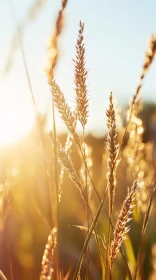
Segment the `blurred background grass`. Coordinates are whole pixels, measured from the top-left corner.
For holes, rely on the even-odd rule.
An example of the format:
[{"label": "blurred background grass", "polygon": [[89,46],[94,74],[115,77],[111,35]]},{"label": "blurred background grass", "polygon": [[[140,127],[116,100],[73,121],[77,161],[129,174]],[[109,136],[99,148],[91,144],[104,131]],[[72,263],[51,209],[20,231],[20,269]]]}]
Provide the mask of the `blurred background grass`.
[{"label": "blurred background grass", "polygon": [[[13,271],[14,279],[29,280],[39,279],[42,257],[44,249],[51,226],[51,219],[49,195],[49,191],[47,187],[47,176],[45,166],[44,156],[34,127],[24,138],[15,144],[11,144],[1,148],[0,167],[0,178],[1,194],[3,199],[3,186],[11,191],[11,201],[8,215],[1,233],[0,244],[0,268],[10,280],[10,260]],[[80,195],[65,172],[62,188],[62,196],[60,204],[61,256],[64,269],[67,272],[70,267],[74,267],[78,259],[85,237],[85,232],[72,226],[85,224],[84,207]],[[88,133],[85,140],[87,144],[91,163],[92,177],[101,196],[104,192],[106,184],[106,159],[105,144],[106,138],[105,134],[102,138],[97,138]],[[152,115],[152,108],[156,108],[153,104],[145,104],[142,114],[142,118],[146,124],[145,131],[143,136],[146,148],[144,148],[143,169],[145,169],[145,179],[149,180],[146,185],[150,184],[152,176],[153,165],[152,161],[153,133],[150,124],[150,117],[148,122],[146,117]],[[133,179],[128,170],[127,158],[123,154],[121,163],[118,168],[117,177],[116,210],[115,217],[119,211],[126,194],[127,185],[131,186]],[[145,279],[149,279],[150,270],[152,269],[151,257],[152,247],[155,242],[155,207],[154,209],[149,224],[144,247],[144,271]],[[144,210],[138,211],[138,215],[134,215],[135,223],[132,222],[131,227],[130,235],[132,246],[132,255],[135,260],[138,247],[138,241],[141,231],[141,224],[143,217]],[[100,279],[100,264],[95,245],[93,237],[90,244],[92,257],[91,261],[92,275],[90,279]],[[42,122],[43,140],[47,158],[49,173],[52,166],[52,151],[48,135],[44,132],[46,119]],[[80,174],[81,164],[81,160],[77,153],[76,147],[74,145],[70,152],[77,171]],[[106,228],[107,220],[103,209],[98,227],[102,235],[106,235]],[[120,257],[114,268],[116,279],[120,279],[120,266],[122,261]],[[93,193],[91,197],[91,204],[94,214],[98,206],[98,202]],[[59,134],[59,141],[64,145],[66,138],[66,134]],[[144,200],[146,205],[147,194],[145,194]],[[122,130],[118,135],[122,134]]]}]

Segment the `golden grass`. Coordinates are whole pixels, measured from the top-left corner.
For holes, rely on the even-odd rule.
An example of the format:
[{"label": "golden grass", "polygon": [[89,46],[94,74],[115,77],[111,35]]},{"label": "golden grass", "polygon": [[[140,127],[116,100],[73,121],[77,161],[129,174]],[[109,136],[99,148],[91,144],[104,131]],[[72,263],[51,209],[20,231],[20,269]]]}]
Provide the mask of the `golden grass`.
[{"label": "golden grass", "polygon": [[[107,163],[108,169],[106,177],[107,179],[107,185],[103,200],[98,196],[101,202],[95,218],[92,218],[92,223],[89,229],[85,242],[73,279],[81,279],[81,275],[80,273],[82,264],[92,231],[95,230],[95,225],[97,224],[100,213],[106,197],[106,193],[108,192],[108,213],[106,209],[107,216],[109,219],[109,234],[107,248],[106,261],[101,257],[102,272],[104,279],[111,279],[111,269],[124,240],[130,229],[127,225],[131,218],[134,198],[138,189],[139,181],[135,181],[132,187],[128,190],[127,195],[124,201],[113,232],[113,238],[111,242],[111,227],[113,227],[112,221],[115,197],[115,191],[117,182],[116,175],[120,152],[118,140],[116,113],[113,100],[112,94],[111,92],[109,103],[109,108],[106,113],[108,130],[107,143],[108,162]],[[61,117],[73,138],[78,147],[78,151],[86,167],[84,176],[87,184],[88,176],[90,176],[89,170],[86,163],[85,150],[83,154],[83,149],[80,138],[76,131],[76,124],[78,119],[84,129],[87,122],[88,112],[88,103],[86,81],[88,72],[85,68],[85,51],[83,37],[84,25],[80,20],[80,28],[78,33],[78,37],[76,45],[76,59],[74,59],[75,71],[75,91],[77,108],[76,109],[76,118],[66,101],[63,93],[55,81],[48,78],[55,106],[59,112]],[[131,164],[132,179],[136,179],[140,178],[140,173],[139,162],[142,156],[142,136],[143,130],[142,123],[138,116],[141,109],[141,100],[138,95],[142,85],[140,81],[133,96],[129,111],[130,113],[125,133],[129,132],[129,142],[127,142],[127,147],[133,152],[134,158],[137,162],[137,168],[135,168],[135,163]],[[74,168],[71,160],[65,151],[57,141],[57,150],[58,156],[62,164],[68,171],[70,177],[78,188],[83,199],[88,208],[91,204],[84,192],[85,188],[80,181],[80,179]],[[140,80],[142,81],[149,67],[153,60],[155,53],[154,37],[151,38],[150,49],[146,54],[146,63],[143,64],[143,68]],[[128,269],[130,280],[132,276],[125,258],[122,252],[122,256]],[[51,136],[52,143],[54,141]],[[89,266],[88,268],[87,274],[88,276]]]},{"label": "golden grass", "polygon": [[118,154],[119,150],[119,146],[117,137],[116,120],[116,114],[113,101],[112,92],[110,95],[110,99],[109,108],[106,112],[107,120],[108,133],[107,140],[107,151],[108,157],[107,164],[108,168],[107,175],[108,186],[109,206],[109,214],[111,215],[113,208],[115,195],[116,183],[116,170],[119,162],[117,159]]},{"label": "golden grass", "polygon": [[[57,140],[57,149],[58,157],[60,161],[64,167],[68,172],[71,179],[74,183],[78,189],[86,205],[87,205],[87,202],[83,187],[79,177],[77,173],[76,172],[70,157],[69,156],[61,146],[59,142]],[[51,132],[49,135],[53,143],[53,136]]]},{"label": "golden grass", "polygon": [[111,243],[110,260],[111,260],[110,264],[111,268],[116,257],[122,243],[126,235],[130,229],[127,225],[128,223],[131,219],[130,215],[132,214],[132,210],[134,197],[137,190],[137,181],[136,181],[128,192],[128,193],[123,203],[122,208],[119,215],[118,219],[115,226],[114,232],[113,236],[114,235],[113,241]]},{"label": "golden grass", "polygon": [[87,78],[88,72],[86,69],[85,64],[85,54],[84,37],[83,32],[84,34],[84,22],[83,24],[80,20],[78,36],[76,44],[76,56],[74,60],[73,58],[75,69],[75,83],[76,103],[76,108],[77,116],[83,128],[84,128],[87,122],[88,113],[88,109],[89,103],[88,105],[87,86],[86,82]]},{"label": "golden grass", "polygon": [[7,280],[3,273],[2,272],[1,270],[0,272],[0,276],[1,280]]},{"label": "golden grass", "polygon": [[[88,71],[86,70],[85,59],[84,23],[80,21],[77,41],[76,44],[76,55],[74,60],[75,92],[76,108],[75,112],[68,104],[63,93],[55,79],[55,70],[59,57],[59,51],[58,40],[64,25],[64,11],[67,5],[67,1],[62,1],[62,5],[57,17],[54,33],[51,40],[49,49],[52,55],[49,61],[49,66],[46,73],[52,97],[53,128],[49,134],[50,142],[50,156],[46,154],[46,145],[42,146],[45,156],[47,179],[46,179],[51,211],[51,231],[48,237],[42,259],[41,265],[40,280],[87,279],[93,279],[91,272],[91,266],[93,251],[97,250],[96,259],[99,265],[99,279],[106,280],[116,279],[135,280],[143,279],[143,261],[142,253],[144,249],[145,234],[150,220],[156,190],[156,186],[155,166],[150,164],[147,169],[148,161],[145,160],[147,146],[142,141],[144,127],[139,115],[142,107],[142,101],[139,95],[145,75],[154,59],[156,48],[156,37],[153,35],[150,39],[149,48],[145,55],[145,61],[143,65],[139,81],[131,101],[128,112],[128,116],[122,141],[119,141],[119,137],[120,131],[117,131],[117,125],[116,110],[112,93],[110,94],[109,103],[109,107],[106,112],[108,133],[106,141],[107,145],[106,149],[107,157],[104,150],[103,155],[105,167],[107,166],[107,171],[102,170],[102,175],[95,181],[94,170],[91,171],[88,162],[88,158],[94,164],[91,153],[88,157],[85,140],[85,128],[89,115],[89,106],[87,84]],[[80,222],[83,215],[82,225],[76,225],[76,228],[82,229],[85,234],[83,246],[76,260],[72,262],[73,269],[69,268],[67,274],[64,271],[61,255],[61,233],[60,221],[63,214],[60,210],[61,201],[62,187],[66,187],[68,193],[68,186],[64,186],[66,177],[65,170],[78,191],[74,198],[70,197],[70,201],[65,207],[72,212],[73,206],[79,200],[78,193],[84,202],[81,206],[81,198],[80,203],[81,212],[76,214]],[[58,140],[55,119],[55,108],[59,113],[60,117],[63,121],[68,130],[68,135],[65,142],[65,146]],[[10,203],[10,192],[5,191],[4,195],[1,198],[1,215],[3,218],[1,225],[2,229],[6,217]],[[134,232],[133,227],[138,226],[138,220],[140,227],[138,245],[135,249],[129,233],[131,229]],[[75,153],[80,161],[81,172],[83,168],[83,181],[71,154],[72,146],[75,141]],[[94,235],[97,247],[95,250],[90,241]],[[77,132],[77,123],[80,122],[82,129],[82,135]],[[121,204],[119,208],[117,199],[118,191],[121,193]],[[126,237],[131,241],[129,247],[131,251],[127,249],[125,242]],[[142,201],[142,193],[146,194],[146,201]],[[155,257],[155,249],[154,245],[152,251],[153,252],[152,261]],[[151,280],[155,272],[154,264],[152,263],[154,272],[150,274]],[[49,157],[52,158],[52,164],[47,164]],[[145,208],[138,207],[139,203],[145,204]],[[90,195],[88,186],[92,187],[92,196]],[[6,279],[4,275],[0,272],[1,279]],[[102,188],[99,189],[98,183],[100,181]],[[132,258],[135,267],[132,267],[131,262]],[[126,194],[124,199],[123,191]],[[127,185],[132,185],[131,189]]]}]

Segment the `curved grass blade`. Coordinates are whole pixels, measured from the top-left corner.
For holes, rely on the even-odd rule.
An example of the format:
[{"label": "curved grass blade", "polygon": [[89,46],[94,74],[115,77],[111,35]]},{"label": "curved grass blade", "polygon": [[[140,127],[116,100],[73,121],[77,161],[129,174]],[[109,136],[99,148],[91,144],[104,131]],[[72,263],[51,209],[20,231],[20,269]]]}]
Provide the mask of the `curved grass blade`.
[{"label": "curved grass blade", "polygon": [[78,263],[74,274],[73,279],[74,280],[78,279],[82,263],[84,255],[86,251],[88,244],[90,238],[95,227],[101,211],[103,204],[104,201],[102,200],[100,204],[96,215],[93,221],[89,230],[83,246],[83,247]]}]

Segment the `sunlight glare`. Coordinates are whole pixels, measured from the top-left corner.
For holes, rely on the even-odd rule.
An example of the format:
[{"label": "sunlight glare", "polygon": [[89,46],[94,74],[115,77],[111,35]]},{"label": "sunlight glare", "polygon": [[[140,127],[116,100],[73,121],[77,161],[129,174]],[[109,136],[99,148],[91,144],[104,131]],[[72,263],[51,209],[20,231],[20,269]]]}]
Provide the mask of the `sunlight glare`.
[{"label": "sunlight glare", "polygon": [[26,106],[21,107],[21,104],[17,105],[13,104],[8,104],[4,103],[0,105],[0,145],[5,144],[14,143],[18,141],[27,134],[30,130],[34,122],[34,116],[33,112],[30,107]]}]

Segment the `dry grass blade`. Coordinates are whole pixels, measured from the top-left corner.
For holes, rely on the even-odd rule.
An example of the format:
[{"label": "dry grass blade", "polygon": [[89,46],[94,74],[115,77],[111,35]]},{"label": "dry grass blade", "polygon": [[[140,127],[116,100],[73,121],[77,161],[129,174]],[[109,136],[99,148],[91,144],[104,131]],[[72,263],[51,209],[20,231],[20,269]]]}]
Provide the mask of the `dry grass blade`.
[{"label": "dry grass blade", "polygon": [[78,34],[78,36],[76,46],[76,57],[77,58],[73,59],[75,68],[75,80],[76,100],[76,104],[77,106],[76,110],[78,115],[78,118],[81,123],[83,128],[84,128],[87,122],[88,112],[88,103],[87,88],[86,81],[88,72],[85,67],[85,55],[84,36],[83,37],[84,29],[84,23],[82,23],[81,20],[79,25],[80,27]]},{"label": "dry grass blade", "polygon": [[[98,238],[102,245],[105,250],[106,248],[106,246],[104,241],[101,237],[100,235],[96,234],[95,230],[93,230],[92,233],[94,236]],[[87,231],[88,233],[89,229],[90,228],[83,226],[74,225],[72,226],[81,229],[79,230]]]},{"label": "dry grass blade", "polygon": [[55,254],[57,242],[57,228],[53,228],[51,232],[48,237],[47,243],[45,247],[45,250],[43,256],[41,265],[41,269],[40,280],[51,279],[51,280],[56,279],[55,262]]},{"label": "dry grass blade", "polygon": [[68,280],[70,276],[72,270],[72,266],[71,266],[66,274],[63,279],[64,280]]},{"label": "dry grass blade", "polygon": [[7,280],[7,279],[4,275],[0,269],[0,280]]},{"label": "dry grass blade", "polygon": [[17,35],[19,43],[20,48],[22,55],[23,62],[24,66],[27,79],[29,87],[32,100],[32,101],[34,108],[36,119],[37,121],[37,112],[38,112],[35,100],[32,89],[29,73],[26,61],[25,54],[23,46],[22,37],[20,30],[20,28],[16,20],[16,18],[13,4],[11,0],[9,0],[11,12],[12,12],[12,16],[13,20],[15,23],[17,31]]},{"label": "dry grass blade", "polygon": [[[43,5],[45,4],[46,0],[37,0],[33,2],[32,6],[31,6],[26,14],[19,23],[18,25],[19,27],[20,36],[23,37],[26,27],[34,20],[35,20],[40,11],[42,11]],[[11,68],[13,65],[13,61],[15,53],[17,50],[19,46],[18,35],[15,33],[12,38],[10,45],[10,48],[8,56],[4,67],[3,74],[4,77],[8,74],[11,69]],[[12,0],[9,0],[9,3],[11,7],[12,5]]]},{"label": "dry grass blade", "polygon": [[98,209],[97,213],[90,227],[84,243],[82,251],[77,265],[74,275],[72,279],[75,280],[79,279],[79,276],[82,263],[83,259],[84,256],[88,246],[88,243],[92,234],[93,230],[94,230],[100,214],[101,210],[103,206],[104,201],[102,199]]},{"label": "dry grass blade", "polygon": [[123,241],[127,232],[129,231],[129,227],[127,227],[127,223],[131,220],[130,216],[132,212],[132,207],[133,207],[132,203],[137,189],[137,181],[135,181],[131,189],[128,193],[126,198],[123,204],[122,208],[120,212],[119,217],[115,226],[114,233],[114,238],[111,243],[110,258],[110,267],[112,267],[114,261],[120,248]]}]

